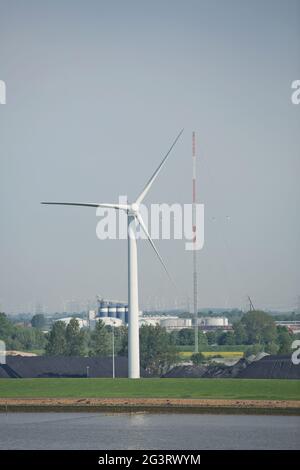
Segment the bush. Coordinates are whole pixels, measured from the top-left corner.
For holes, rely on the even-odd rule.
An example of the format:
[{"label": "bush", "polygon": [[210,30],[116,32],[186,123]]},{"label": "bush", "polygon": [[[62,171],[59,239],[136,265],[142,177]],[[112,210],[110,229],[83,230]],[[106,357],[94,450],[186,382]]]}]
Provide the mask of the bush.
[{"label": "bush", "polygon": [[204,355],[200,352],[201,353],[194,353],[191,357],[191,361],[192,361],[194,365],[199,365],[204,362],[205,362],[206,359]]}]

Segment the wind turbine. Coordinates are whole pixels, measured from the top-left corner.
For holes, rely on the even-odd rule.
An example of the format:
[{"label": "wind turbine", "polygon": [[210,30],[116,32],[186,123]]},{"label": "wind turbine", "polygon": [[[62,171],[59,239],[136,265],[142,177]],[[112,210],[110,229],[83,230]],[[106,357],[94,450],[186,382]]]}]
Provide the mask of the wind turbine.
[{"label": "wind turbine", "polygon": [[87,203],[75,202],[43,202],[40,204],[56,205],[112,208],[118,210],[124,210],[127,214],[128,238],[128,311],[129,315],[128,320],[128,378],[140,378],[140,363],[139,340],[139,321],[138,317],[139,313],[138,300],[138,275],[137,252],[136,229],[138,223],[140,225],[160,261],[169,277],[169,273],[154,243],[143,220],[139,209],[142,202],[146,196],[152,185],[162,169],[175,145],[183,132],[183,128],[174,141],[160,164],[147,183],[143,190],[134,202],[130,204]]}]

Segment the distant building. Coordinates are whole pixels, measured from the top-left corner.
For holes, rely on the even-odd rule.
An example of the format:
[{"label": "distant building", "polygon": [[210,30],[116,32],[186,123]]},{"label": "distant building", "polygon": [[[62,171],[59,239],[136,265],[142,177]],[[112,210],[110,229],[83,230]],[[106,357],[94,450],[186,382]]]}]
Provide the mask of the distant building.
[{"label": "distant building", "polygon": [[98,308],[97,319],[100,318],[102,319],[107,317],[112,318],[116,318],[121,320],[122,324],[128,324],[128,306],[126,302],[120,301],[107,300],[100,297],[98,297]]},{"label": "distant building", "polygon": [[287,328],[291,333],[295,334],[300,333],[300,321],[276,321],[276,326],[283,326]]}]

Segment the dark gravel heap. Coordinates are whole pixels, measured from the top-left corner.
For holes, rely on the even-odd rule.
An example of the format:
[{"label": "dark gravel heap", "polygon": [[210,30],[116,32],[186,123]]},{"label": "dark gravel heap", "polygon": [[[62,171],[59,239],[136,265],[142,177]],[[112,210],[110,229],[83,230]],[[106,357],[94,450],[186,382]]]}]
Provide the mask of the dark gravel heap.
[{"label": "dark gravel heap", "polygon": [[190,365],[186,366],[176,366],[163,376],[167,378],[173,377],[174,378],[241,378],[284,379],[300,379],[300,365],[294,365],[291,361],[291,356],[268,355],[259,360],[249,363],[244,359],[240,359],[234,366],[226,366],[222,364],[213,364],[205,366],[194,366]]},{"label": "dark gravel heap", "polygon": [[[62,377],[87,377],[87,367],[89,367],[88,372],[89,377],[112,377],[112,358],[92,357],[79,357],[47,356],[25,357],[19,356],[8,356],[6,359],[6,365],[0,365],[0,378],[15,378]],[[115,362],[115,373],[116,377],[128,377],[128,365],[126,357],[116,357]],[[141,376],[146,374],[141,370]]]},{"label": "dark gravel heap", "polygon": [[170,371],[163,375],[163,378],[179,378],[183,377],[188,378],[198,378],[203,376],[206,371],[207,368],[204,366],[183,365],[180,365],[173,367]]},{"label": "dark gravel heap", "polygon": [[278,356],[274,355],[270,355],[264,357],[258,361],[253,362],[249,364],[246,368],[239,373],[238,378],[258,378],[281,379],[300,379],[300,365],[294,365],[291,360],[291,355]]}]

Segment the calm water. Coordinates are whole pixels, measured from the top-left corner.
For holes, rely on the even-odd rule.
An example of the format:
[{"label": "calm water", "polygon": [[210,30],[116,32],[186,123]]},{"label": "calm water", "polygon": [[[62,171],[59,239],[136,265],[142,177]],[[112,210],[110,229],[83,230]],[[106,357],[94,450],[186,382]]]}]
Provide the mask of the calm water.
[{"label": "calm water", "polygon": [[0,413],[0,449],[7,449],[123,449],[195,449],[295,449],[300,448],[300,417],[275,416],[221,415],[166,414],[162,415],[141,413],[137,414],[77,413],[14,413],[8,414]]}]

